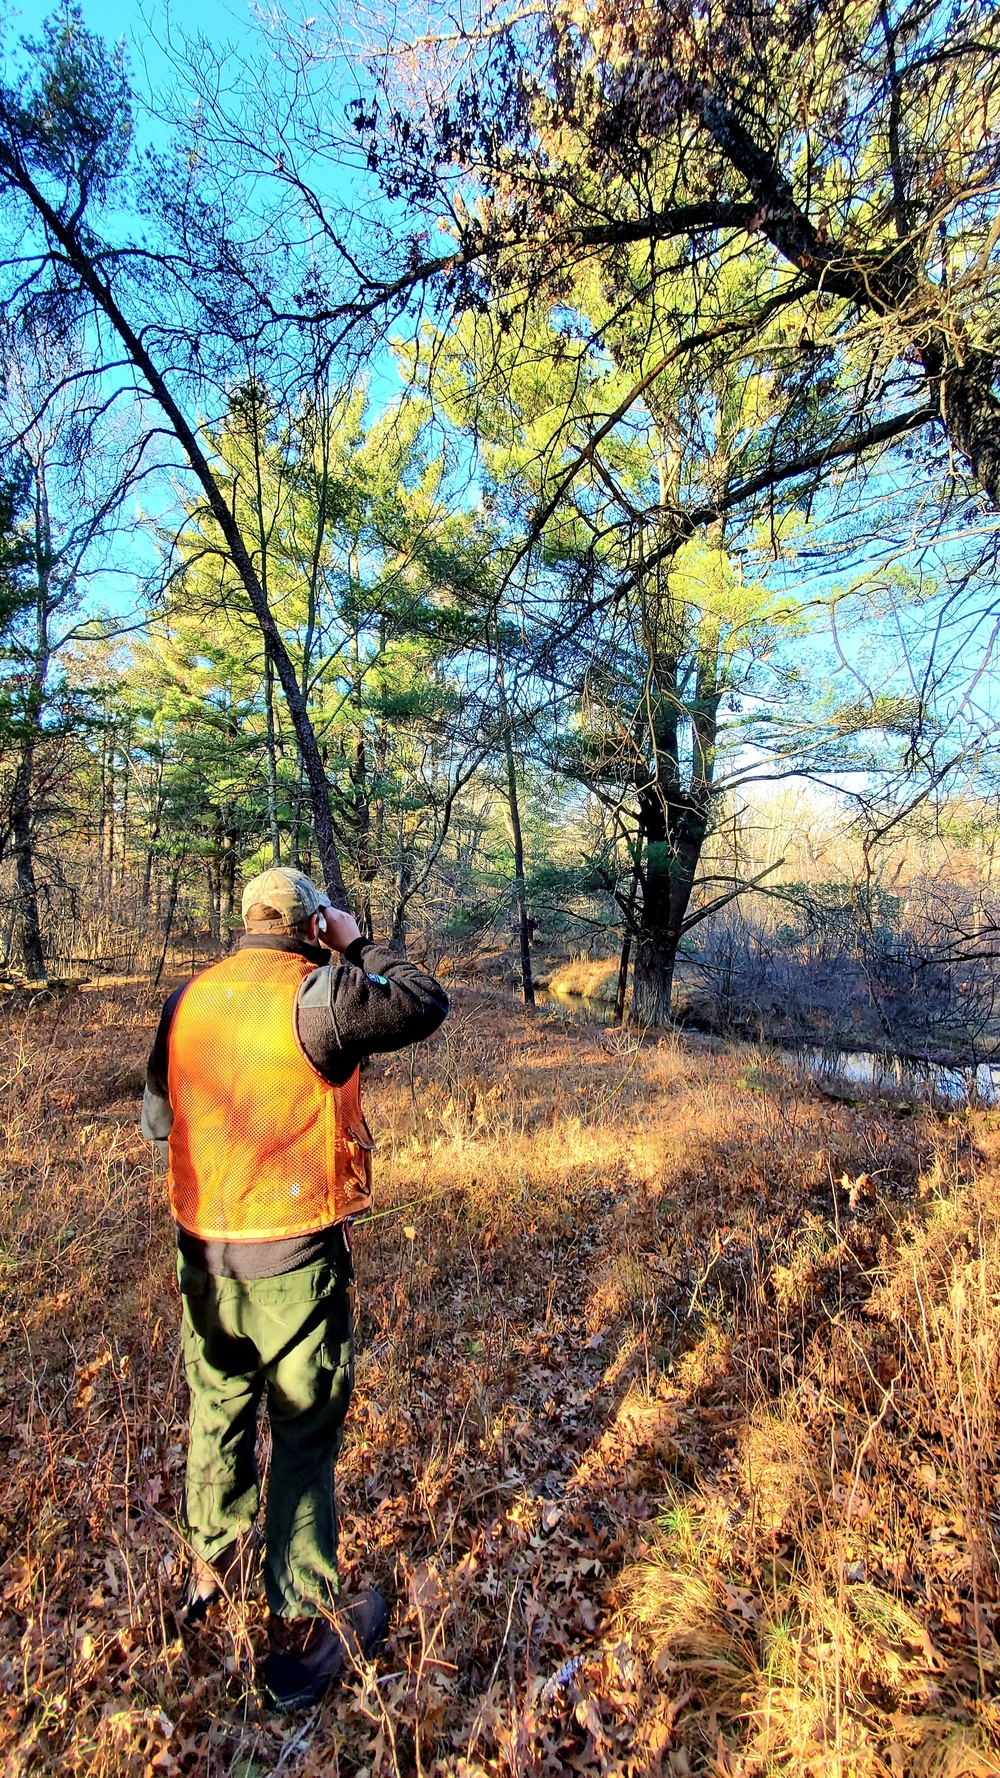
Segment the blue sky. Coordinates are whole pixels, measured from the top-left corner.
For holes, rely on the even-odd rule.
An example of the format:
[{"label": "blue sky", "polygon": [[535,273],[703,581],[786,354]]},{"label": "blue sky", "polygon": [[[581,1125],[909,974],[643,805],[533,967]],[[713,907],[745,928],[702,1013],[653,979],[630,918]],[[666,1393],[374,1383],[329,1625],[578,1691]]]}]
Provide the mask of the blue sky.
[{"label": "blue sky", "polygon": [[[237,41],[250,31],[254,8],[248,0],[176,0],[169,6],[148,3],[136,4],[134,0],[83,0],[83,16],[88,27],[115,43],[124,36],[131,49],[133,70],[138,77],[145,66],[154,81],[165,73],[165,62],[157,47],[167,19],[180,31],[205,34],[214,41]],[[36,0],[21,0],[21,4],[11,6],[7,14],[11,29],[21,35],[33,35],[54,7]]]},{"label": "blue sky", "polygon": [[[126,39],[133,81],[139,92],[173,85],[175,72],[160,46],[171,30],[180,36],[203,35],[216,45],[230,45],[237,57],[260,47],[260,20],[270,10],[264,0],[169,0],[81,0],[85,24],[111,42]],[[35,35],[53,6],[50,0],[24,0],[7,12],[7,36]],[[399,390],[398,376],[388,353],[381,352],[370,367],[373,405],[376,409]],[[845,563],[837,560],[823,564],[800,564],[795,571],[796,577],[805,575],[828,591],[831,578],[842,579]],[[131,537],[132,559],[146,568],[153,566],[153,544],[148,532],[137,526]],[[147,512],[173,500],[172,487],[164,482],[159,495],[155,485],[147,485],[142,501]],[[101,591],[112,607],[121,609],[122,590],[109,584]],[[847,654],[860,665],[857,640],[850,631],[843,639]],[[287,8],[292,19],[310,17],[310,8],[300,0]],[[964,649],[974,654],[981,643],[974,625],[966,640]],[[139,136],[158,133],[156,127],[139,118]],[[890,665],[883,654],[876,677],[884,680]],[[992,679],[981,687],[981,695],[992,703]],[[892,541],[887,535],[882,544],[892,553]],[[870,674],[873,662],[864,663]]]},{"label": "blue sky", "polygon": [[[170,39],[205,37],[215,46],[231,47],[234,61],[260,53],[263,26],[269,17],[284,14],[291,23],[311,17],[306,5],[269,7],[264,0],[79,0],[85,26],[112,46],[125,39],[132,87],[138,101],[135,112],[137,144],[148,142],[166,150],[170,133],[162,123],[144,111],[143,100],[163,98],[177,88],[183,106],[183,85],[164,45]],[[169,524],[176,515],[177,472],[172,470],[145,482],[136,503],[134,524],[127,526],[126,557],[139,575],[151,572],[157,561],[157,548],[147,525],[151,517]],[[13,51],[19,39],[39,37],[45,20],[60,10],[58,0],[17,0],[6,6],[0,1],[4,44]],[[89,603],[117,614],[133,610],[137,590],[119,573],[96,576]],[[392,353],[382,350],[367,369],[374,412],[400,392],[400,378]],[[174,462],[177,454],[167,447],[167,456]]]}]

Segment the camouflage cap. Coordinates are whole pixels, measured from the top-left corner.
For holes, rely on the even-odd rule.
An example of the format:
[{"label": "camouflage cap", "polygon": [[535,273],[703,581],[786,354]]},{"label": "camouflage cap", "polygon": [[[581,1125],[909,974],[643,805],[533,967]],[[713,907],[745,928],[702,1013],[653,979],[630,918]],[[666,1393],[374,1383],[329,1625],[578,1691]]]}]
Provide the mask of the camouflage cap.
[{"label": "camouflage cap", "polygon": [[289,867],[273,867],[251,880],[242,891],[241,912],[245,923],[250,908],[258,905],[272,909],[281,916],[285,924],[291,927],[307,920],[312,914],[332,905],[325,891],[319,889],[303,871]]}]

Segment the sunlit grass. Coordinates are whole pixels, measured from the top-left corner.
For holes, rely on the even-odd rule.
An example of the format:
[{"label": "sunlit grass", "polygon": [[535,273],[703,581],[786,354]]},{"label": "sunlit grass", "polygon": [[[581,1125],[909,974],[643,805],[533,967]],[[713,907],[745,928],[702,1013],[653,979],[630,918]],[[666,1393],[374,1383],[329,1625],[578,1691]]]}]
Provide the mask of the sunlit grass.
[{"label": "sunlit grass", "polygon": [[[381,1147],[379,1210],[401,1208],[359,1229],[359,1380],[339,1479],[348,1583],[379,1582],[395,1599],[393,1638],[376,1668],[339,1689],[310,1717],[283,1722],[261,1710],[252,1681],[265,1623],[259,1591],[221,1611],[203,1637],[183,1646],[169,1615],[183,1556],[176,1529],[185,1428],[165,1190],[134,1125],[157,1006],[129,987],[5,1007],[0,1299],[3,1313],[2,1428],[10,1443],[0,1485],[7,1550],[0,1655],[6,1771],[98,1774],[328,1772],[466,1777],[534,1772],[940,1775],[997,1772],[997,1368],[1000,1361],[1000,1125],[984,1112],[943,1119],[829,1105],[769,1057],[533,1019],[468,994],[431,1046],[373,1064],[366,1088]],[[872,1180],[854,1203],[835,1180]]]}]

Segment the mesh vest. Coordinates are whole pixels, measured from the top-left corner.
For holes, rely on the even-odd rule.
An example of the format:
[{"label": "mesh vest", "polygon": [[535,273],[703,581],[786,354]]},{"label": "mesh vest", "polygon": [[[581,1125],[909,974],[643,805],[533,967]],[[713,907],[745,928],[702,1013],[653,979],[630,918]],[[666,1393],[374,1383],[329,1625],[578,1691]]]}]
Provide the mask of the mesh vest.
[{"label": "mesh vest", "polygon": [[250,948],[207,968],[186,987],[177,1006],[169,1036],[168,1091],[174,1119],[169,1141],[169,1190],[172,1213],[182,1228],[203,1239],[260,1241],[307,1234],[331,1225],[371,1205],[371,1137],[361,1111],[358,1069],[342,1087],[329,1083],[313,1068],[298,1040],[295,1011],[298,990],[315,965],[295,953]]}]

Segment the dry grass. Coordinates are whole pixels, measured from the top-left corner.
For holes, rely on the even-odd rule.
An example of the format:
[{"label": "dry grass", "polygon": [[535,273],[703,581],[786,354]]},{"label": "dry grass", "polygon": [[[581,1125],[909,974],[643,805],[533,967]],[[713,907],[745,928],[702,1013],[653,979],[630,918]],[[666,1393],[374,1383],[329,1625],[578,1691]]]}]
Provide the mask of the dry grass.
[{"label": "dry grass", "polygon": [[634,1038],[516,1013],[466,993],[432,1046],[373,1066],[367,1092],[382,1139],[381,1205],[421,1203],[358,1232],[361,1316],[357,1392],[339,1478],[348,1584],[377,1580],[395,1600],[393,1637],[377,1664],[299,1718],[265,1712],[252,1689],[264,1618],[259,1591],[223,1609],[203,1634],[182,1644],[169,1618],[182,1556],[174,1523],[182,1474],[184,1403],[177,1363],[171,1233],[162,1188],[134,1125],[155,1007],[124,986],[3,1008],[2,1394],[0,1695],[5,1778],[26,1774],[354,1774],[470,1778],[489,1773],[941,1775],[1000,1772],[996,1461],[1000,1240],[1000,1126],[986,1113],[943,1120],[828,1104],[767,1057]]},{"label": "dry grass", "polygon": [[580,997],[613,1003],[616,997],[619,972],[618,960],[577,958],[564,963],[549,976],[545,984],[550,992],[561,997]]}]

